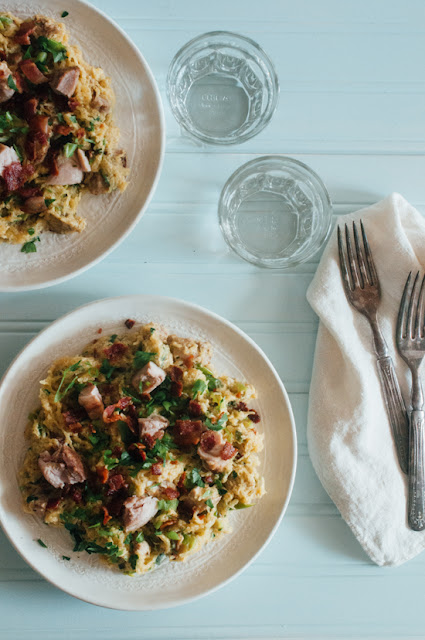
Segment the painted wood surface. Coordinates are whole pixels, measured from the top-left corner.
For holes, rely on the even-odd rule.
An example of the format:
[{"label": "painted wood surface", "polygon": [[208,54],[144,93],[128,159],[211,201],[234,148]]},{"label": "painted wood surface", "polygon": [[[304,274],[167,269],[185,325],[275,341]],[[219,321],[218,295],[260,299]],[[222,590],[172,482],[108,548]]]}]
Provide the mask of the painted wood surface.
[{"label": "painted wood surface", "polygon": [[[0,296],[0,372],[33,335],[62,314],[93,299],[128,293],[154,293],[188,299],[211,309],[243,328],[269,355],[287,387],[296,417],[299,442],[298,470],[293,497],[286,516],[270,546],[244,574],[228,586],[209,597],[178,609],[152,613],[124,613],[100,609],[80,602],[58,591],[30,570],[0,532],[0,637],[6,640],[73,638],[88,640],[269,638],[366,637],[406,638],[424,636],[423,593],[425,586],[425,555],[397,569],[382,569],[371,564],[319,483],[309,461],[306,443],[306,414],[317,321],[304,296],[320,258],[286,272],[260,270],[240,260],[228,250],[217,225],[217,201],[224,182],[237,167],[253,157],[267,153],[288,154],[310,165],[328,185],[336,216],[353,211],[398,190],[425,214],[425,9],[422,0],[358,0],[352,3],[335,0],[216,0],[210,3],[203,0],[98,0],[95,4],[120,24],[144,54],[157,79],[164,102],[167,130],[167,149],[162,177],[153,201],[135,231],[113,254],[86,274],[44,291]],[[179,47],[199,33],[218,29],[234,30],[252,38],[264,47],[275,63],[281,86],[279,105],[270,125],[257,137],[238,147],[208,148],[183,137],[170,112],[164,91],[168,64]],[[57,9],[73,10],[65,4]]]}]

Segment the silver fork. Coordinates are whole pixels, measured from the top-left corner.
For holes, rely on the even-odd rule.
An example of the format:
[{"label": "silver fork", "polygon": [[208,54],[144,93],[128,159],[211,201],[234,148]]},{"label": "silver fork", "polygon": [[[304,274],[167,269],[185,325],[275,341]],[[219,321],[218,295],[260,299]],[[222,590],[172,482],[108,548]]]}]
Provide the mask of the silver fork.
[{"label": "silver fork", "polygon": [[400,466],[404,473],[408,474],[409,424],[405,406],[400,390],[392,359],[389,353],[388,348],[378,323],[377,312],[381,298],[380,283],[362,221],[360,221],[362,240],[362,247],[356,225],[353,221],[354,252],[348,228],[345,224],[345,239],[347,259],[344,251],[342,233],[339,225],[337,231],[340,268],[346,295],[350,304],[366,317],[371,327],[374,343],[374,347],[377,358],[378,370],[386,408],[391,427]]},{"label": "silver fork", "polygon": [[397,346],[400,354],[410,369],[412,377],[412,410],[410,416],[409,487],[408,518],[409,525],[413,530],[420,531],[425,528],[425,516],[424,437],[424,400],[421,381],[419,374],[419,369],[425,354],[425,275],[418,290],[417,286],[419,279],[419,271],[415,278],[409,293],[411,274],[410,272],[404,288],[398,316],[396,336]]}]

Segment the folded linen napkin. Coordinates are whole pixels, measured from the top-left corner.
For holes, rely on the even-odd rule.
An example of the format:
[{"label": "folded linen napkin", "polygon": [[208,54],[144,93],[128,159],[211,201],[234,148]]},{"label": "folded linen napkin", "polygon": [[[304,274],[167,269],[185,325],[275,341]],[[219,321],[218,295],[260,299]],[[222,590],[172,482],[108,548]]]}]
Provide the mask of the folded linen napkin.
[{"label": "folded linen napkin", "polygon": [[[379,381],[370,327],[366,319],[348,304],[340,275],[336,233],[334,229],[307,294],[307,299],[320,319],[311,384],[307,436],[310,456],[319,479],[370,558],[379,565],[398,565],[412,558],[425,548],[425,532],[414,532],[408,528],[406,515],[407,481],[399,466]],[[425,220],[400,194],[393,194],[387,198],[354,214],[340,217],[338,223],[363,220],[381,284],[382,299],[379,311],[379,321],[393,359],[406,405],[410,405],[410,375],[405,364],[396,352],[395,341],[396,318],[405,281],[409,272],[425,268]]]}]

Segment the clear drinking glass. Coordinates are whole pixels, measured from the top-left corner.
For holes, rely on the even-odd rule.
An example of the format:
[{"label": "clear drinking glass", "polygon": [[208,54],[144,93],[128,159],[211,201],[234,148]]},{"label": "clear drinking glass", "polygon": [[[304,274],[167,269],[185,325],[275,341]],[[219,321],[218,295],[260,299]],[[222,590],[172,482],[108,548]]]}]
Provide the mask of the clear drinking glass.
[{"label": "clear drinking glass", "polygon": [[234,33],[222,31],[217,31],[202,35],[192,40],[179,50],[171,63],[167,78],[167,92],[174,116],[184,130],[191,135],[207,143],[220,144],[231,144],[243,142],[255,135],[264,128],[269,121],[276,107],[279,89],[278,80],[272,63],[263,50],[252,40]]},{"label": "clear drinking glass", "polygon": [[308,260],[317,252],[327,239],[331,228],[332,210],[330,198],[325,186],[319,176],[306,165],[289,157],[281,156],[264,156],[246,163],[231,176],[225,185],[220,196],[218,212],[220,228],[229,246],[244,259],[259,266],[284,269]]}]

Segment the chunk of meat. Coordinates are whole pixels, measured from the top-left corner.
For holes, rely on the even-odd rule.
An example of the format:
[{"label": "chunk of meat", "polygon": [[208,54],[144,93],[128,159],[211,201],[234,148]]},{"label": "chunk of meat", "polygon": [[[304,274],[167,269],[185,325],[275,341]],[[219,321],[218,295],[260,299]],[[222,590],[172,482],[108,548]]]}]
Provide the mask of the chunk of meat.
[{"label": "chunk of meat", "polygon": [[15,91],[8,86],[8,79],[11,75],[11,72],[6,62],[2,61],[0,64],[0,103],[6,102],[14,95]]},{"label": "chunk of meat", "polygon": [[55,93],[63,95],[69,98],[74,94],[77,86],[80,74],[80,69],[77,67],[67,67],[67,68],[59,70],[50,81],[50,86]]},{"label": "chunk of meat", "polygon": [[138,421],[140,438],[143,440],[148,448],[153,448],[157,439],[161,439],[164,435],[164,431],[169,425],[169,421],[164,417],[158,414],[152,414],[146,418],[139,418]]},{"label": "chunk of meat", "polygon": [[3,176],[5,168],[9,166],[13,163],[20,162],[16,152],[13,147],[10,147],[0,143],[0,176],[4,177]]},{"label": "chunk of meat", "polygon": [[123,489],[128,489],[128,484],[125,480],[122,474],[116,474],[108,477],[110,478],[107,480],[108,488],[106,492],[106,495],[110,496],[115,494],[119,491]]},{"label": "chunk of meat", "polygon": [[34,97],[32,97],[25,102],[23,106],[24,115],[27,120],[29,120],[35,116],[38,105],[38,98]]},{"label": "chunk of meat", "polygon": [[91,101],[91,106],[101,112],[107,113],[110,109],[110,104],[108,100],[96,92],[95,91],[93,97]]},{"label": "chunk of meat", "polygon": [[166,379],[166,372],[154,363],[155,362],[150,361],[132,377],[132,384],[138,391],[146,394],[150,393],[160,385]]},{"label": "chunk of meat", "polygon": [[212,471],[221,472],[225,469],[230,459],[236,455],[237,451],[232,445],[224,440],[221,433],[209,430],[207,430],[202,434],[199,446],[197,451],[199,456],[203,459]]},{"label": "chunk of meat", "polygon": [[78,397],[78,403],[86,410],[88,415],[92,420],[101,418],[104,410],[104,406],[103,402],[102,397],[96,385],[92,384],[88,384],[88,385],[82,389]]},{"label": "chunk of meat", "polygon": [[24,185],[24,186],[19,188],[19,195],[20,195],[24,198],[29,198],[35,196],[42,196],[43,192],[39,188],[34,186],[32,187],[28,185]]},{"label": "chunk of meat", "polygon": [[49,82],[48,81],[48,78],[42,73],[34,62],[28,59],[20,61],[19,67],[24,76],[33,84],[37,85]]},{"label": "chunk of meat", "polygon": [[99,195],[104,194],[109,192],[109,185],[105,181],[101,173],[100,172],[96,172],[91,174],[91,175],[86,182],[88,186],[90,192],[94,195]]},{"label": "chunk of meat", "polygon": [[47,208],[44,197],[42,196],[33,196],[26,199],[22,207],[25,212],[29,214],[37,214],[42,212],[46,210]]},{"label": "chunk of meat", "polygon": [[38,462],[39,467],[44,477],[53,487],[62,489],[66,485],[76,484],[85,481],[87,477],[81,458],[77,453],[67,445],[62,445],[52,454],[47,451],[40,454]]},{"label": "chunk of meat", "polygon": [[184,447],[192,445],[196,445],[200,442],[201,436],[205,428],[204,424],[199,420],[176,420],[174,431],[174,438],[177,444]]},{"label": "chunk of meat", "polygon": [[132,532],[146,525],[156,514],[158,510],[158,501],[155,497],[147,496],[141,497],[133,496],[124,501],[124,506],[123,521],[126,532]]},{"label": "chunk of meat", "polygon": [[12,162],[12,163],[3,168],[2,175],[6,183],[7,191],[10,192],[18,189],[22,184],[24,180],[22,178],[22,165],[18,162]]},{"label": "chunk of meat", "polygon": [[27,45],[31,44],[30,35],[34,33],[36,26],[35,22],[31,20],[32,21],[26,21],[21,24],[19,28],[14,37],[15,42],[21,45]]},{"label": "chunk of meat", "polygon": [[67,157],[63,155],[59,155],[56,161],[58,175],[50,175],[46,181],[46,184],[51,185],[69,185],[81,183],[84,175],[82,170],[73,157]]},{"label": "chunk of meat", "polygon": [[135,324],[135,320],[131,319],[127,319],[124,324],[129,329],[131,329]]},{"label": "chunk of meat", "polygon": [[89,172],[91,171],[91,167],[87,157],[85,153],[82,149],[78,148],[76,152],[76,158],[78,163],[80,167],[83,172]]}]

